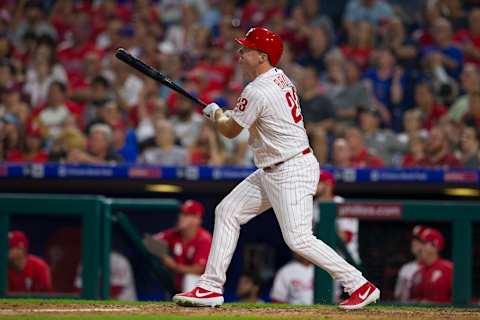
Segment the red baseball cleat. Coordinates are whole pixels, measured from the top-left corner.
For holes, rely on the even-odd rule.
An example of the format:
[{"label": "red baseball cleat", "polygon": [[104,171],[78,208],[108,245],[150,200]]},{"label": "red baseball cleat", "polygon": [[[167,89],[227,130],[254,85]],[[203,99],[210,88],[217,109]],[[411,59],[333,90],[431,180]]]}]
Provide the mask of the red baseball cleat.
[{"label": "red baseball cleat", "polygon": [[349,298],[339,304],[339,308],[347,310],[351,310],[360,309],[372,303],[375,303],[380,297],[380,290],[373,285],[369,282],[367,282],[359,288],[353,292]]},{"label": "red baseball cleat", "polygon": [[213,292],[199,287],[195,287],[192,291],[184,293],[176,294],[173,298],[173,300],[177,305],[189,307],[216,307],[222,305],[224,301],[223,295],[218,293]]}]

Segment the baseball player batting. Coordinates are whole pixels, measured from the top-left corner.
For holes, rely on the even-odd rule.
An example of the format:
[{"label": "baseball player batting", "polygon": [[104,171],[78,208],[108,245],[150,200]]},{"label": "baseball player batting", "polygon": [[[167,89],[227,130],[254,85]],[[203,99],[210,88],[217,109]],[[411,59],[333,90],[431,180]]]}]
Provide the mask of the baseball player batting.
[{"label": "baseball player batting", "polygon": [[251,28],[243,39],[235,39],[241,46],[238,52],[240,65],[243,72],[251,81],[243,90],[231,115],[226,115],[215,102],[208,105],[203,109],[203,114],[212,121],[221,134],[228,138],[234,138],[245,128],[249,128],[250,136],[249,145],[253,148],[255,165],[259,168],[232,190],[216,208],[213,240],[206,268],[197,285],[192,291],[175,295],[172,300],[181,306],[220,306],[224,301],[222,292],[226,277],[226,273],[238,241],[241,226],[268,209],[273,208],[281,229],[284,240],[292,251],[305,258],[326,271],[345,288],[351,296],[338,306],[344,309],[359,309],[379,299],[380,291],[363,277],[361,272],[348,263],[326,244],[313,236],[312,227],[313,196],[316,191],[319,178],[319,165],[310,148],[308,138],[305,130],[296,88],[284,73],[276,67],[283,50],[283,44],[280,36],[265,28]]}]

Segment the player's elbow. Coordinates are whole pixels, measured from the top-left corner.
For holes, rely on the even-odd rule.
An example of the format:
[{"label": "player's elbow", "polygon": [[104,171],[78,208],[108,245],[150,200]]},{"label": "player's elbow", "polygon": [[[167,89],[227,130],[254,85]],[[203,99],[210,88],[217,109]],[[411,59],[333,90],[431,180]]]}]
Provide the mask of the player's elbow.
[{"label": "player's elbow", "polygon": [[228,118],[228,119],[219,123],[218,127],[221,133],[227,138],[231,139],[236,137],[240,134],[243,129],[243,127],[239,125],[236,121],[231,118]]},{"label": "player's elbow", "polygon": [[231,130],[227,131],[221,133],[227,138],[232,139],[238,136],[239,135],[239,131],[237,134],[235,131]]}]

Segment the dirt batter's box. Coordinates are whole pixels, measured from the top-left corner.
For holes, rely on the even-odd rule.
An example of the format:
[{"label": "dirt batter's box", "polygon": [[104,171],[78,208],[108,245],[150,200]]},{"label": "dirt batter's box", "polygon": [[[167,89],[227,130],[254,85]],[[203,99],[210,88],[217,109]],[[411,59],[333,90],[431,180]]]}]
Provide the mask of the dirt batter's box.
[{"label": "dirt batter's box", "polygon": [[[412,201],[386,202],[373,202],[349,202],[341,204],[331,203],[324,203],[320,204],[321,219],[316,228],[316,236],[331,246],[335,244],[336,237],[335,230],[335,217],[350,217],[364,220],[387,221],[414,221],[437,222],[452,222],[453,236],[453,244],[452,248],[454,268],[453,281],[453,304],[457,306],[470,305],[472,296],[472,246],[473,222],[480,222],[480,204],[471,203],[467,204],[455,202],[440,201],[436,202]],[[317,267],[315,273],[315,303],[332,303],[333,282],[328,274]]]}]

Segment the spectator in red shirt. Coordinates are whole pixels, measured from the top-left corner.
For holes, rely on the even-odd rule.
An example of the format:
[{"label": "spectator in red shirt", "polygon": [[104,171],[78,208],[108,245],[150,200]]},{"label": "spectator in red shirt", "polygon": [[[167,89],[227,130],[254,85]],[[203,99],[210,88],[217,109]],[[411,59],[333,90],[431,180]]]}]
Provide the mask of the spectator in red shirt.
[{"label": "spectator in red shirt", "polygon": [[70,82],[75,79],[82,78],[84,74],[84,60],[87,54],[96,50],[91,23],[91,17],[85,12],[78,12],[73,18],[71,22],[71,39],[65,41],[58,46],[58,59],[65,68]]},{"label": "spectator in red shirt", "polygon": [[437,103],[433,93],[433,89],[429,83],[423,81],[416,84],[414,97],[417,109],[422,113],[422,128],[429,130],[438,123],[440,119],[447,111],[445,107]]},{"label": "spectator in red shirt", "polygon": [[461,30],[455,34],[454,40],[457,42],[463,51],[465,56],[465,61],[466,63],[470,62],[475,63],[478,67],[480,64],[480,8],[473,8],[470,12],[468,19],[468,29]]},{"label": "spectator in red shirt", "polygon": [[[211,234],[205,229],[201,227],[203,215],[205,210],[202,204],[194,200],[187,200],[182,204],[176,227],[168,229],[155,235],[153,239],[146,237],[144,240],[146,246],[149,251],[160,258],[166,267],[175,274],[175,290],[180,291],[187,291],[194,288],[199,277],[204,272],[208,257],[212,240]],[[160,252],[154,248],[151,244],[160,241],[165,241],[168,248],[168,252]]]},{"label": "spectator in red shirt", "polygon": [[369,22],[365,21],[360,21],[355,23],[353,28],[349,31],[348,36],[348,43],[340,47],[343,54],[348,60],[352,60],[358,64],[362,69],[366,68],[368,64],[370,55],[374,47],[375,33],[374,28]]},{"label": "spectator in red shirt", "polygon": [[27,130],[27,134],[25,138],[25,145],[22,151],[17,149],[11,150],[7,156],[6,161],[13,162],[23,162],[44,163],[48,161],[48,154],[43,150],[42,145],[42,138],[40,130],[38,128],[30,126]]},{"label": "spectator in red shirt", "polygon": [[404,168],[420,167],[420,164],[423,160],[425,156],[425,143],[424,139],[420,136],[414,136],[409,139],[408,150],[406,154],[402,157],[401,167]]},{"label": "spectator in red shirt", "polygon": [[462,167],[460,162],[451,151],[450,145],[446,131],[441,127],[438,126],[431,129],[429,138],[426,144],[425,157],[419,161],[419,166],[424,167],[442,168],[449,167],[458,168]]},{"label": "spectator in red shirt", "polygon": [[52,290],[51,276],[50,269],[46,262],[39,257],[29,254],[28,253],[28,240],[25,234],[20,231],[11,231],[8,235],[9,244],[8,261],[8,293],[23,293],[44,292],[48,292]]},{"label": "spectator in red shirt", "polygon": [[424,243],[420,253],[420,269],[414,274],[411,292],[411,297],[413,301],[424,303],[450,303],[452,296],[452,283],[453,263],[440,257],[439,253],[444,247],[444,237],[438,230],[431,228],[426,228],[419,235],[420,240]]},{"label": "spectator in red shirt", "polygon": [[345,137],[352,153],[351,160],[352,167],[357,168],[365,168],[363,167],[377,168],[384,167],[384,161],[380,157],[371,154],[364,144],[364,138],[359,128],[355,127],[351,127],[347,129]]}]

